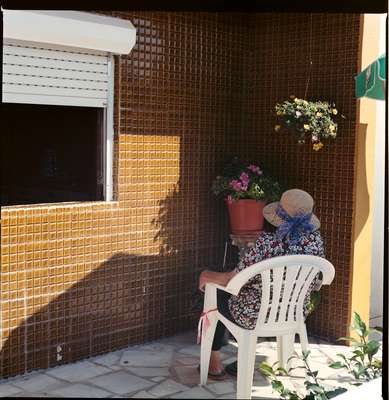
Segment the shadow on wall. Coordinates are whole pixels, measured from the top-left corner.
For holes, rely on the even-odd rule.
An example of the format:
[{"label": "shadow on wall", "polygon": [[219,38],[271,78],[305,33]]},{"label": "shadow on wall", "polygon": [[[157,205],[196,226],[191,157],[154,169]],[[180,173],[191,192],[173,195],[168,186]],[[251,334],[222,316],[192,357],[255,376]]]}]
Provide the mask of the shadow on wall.
[{"label": "shadow on wall", "polygon": [[[217,271],[222,271],[225,250],[226,251],[225,270],[234,267],[238,261],[238,252],[236,247],[232,246],[229,237],[227,210],[223,199],[215,197],[211,190],[211,183],[214,177],[210,175],[203,191],[203,199],[199,196],[195,197],[188,189],[188,183],[180,179],[166,197],[158,202],[158,216],[151,221],[156,231],[153,240],[160,245],[160,255],[169,255],[176,254],[185,249],[191,254],[195,269],[196,285],[198,275],[205,268]],[[224,247],[228,239],[227,251]]]},{"label": "shadow on wall", "polygon": [[[37,369],[48,368],[104,353],[128,346],[152,340],[194,328],[197,322],[202,301],[197,294],[198,273],[206,266],[210,268],[220,265],[223,255],[222,238],[217,238],[225,232],[216,228],[218,219],[225,221],[225,212],[215,201],[203,203],[193,200],[186,183],[180,180],[164,199],[159,201],[159,214],[152,222],[157,231],[153,240],[159,244],[158,255],[141,255],[118,252],[91,271],[86,271],[82,265],[77,265],[77,272],[72,270],[72,276],[59,275],[55,284],[79,280],[48,303],[48,295],[43,294],[44,288],[35,288],[42,296],[35,295],[19,308],[24,316],[26,311],[31,315],[8,333],[6,326],[3,332],[5,338],[0,354],[1,377],[5,378]],[[193,213],[182,212],[189,209],[188,201]],[[43,272],[50,275],[50,268]],[[210,234],[205,235],[201,228]]]},{"label": "shadow on wall", "polygon": [[34,369],[51,367],[96,355],[119,348],[149,340],[193,328],[198,316],[197,312],[189,313],[193,283],[184,270],[167,273],[168,264],[177,265],[176,255],[139,256],[123,253],[117,253],[55,299],[35,313],[12,331],[3,346],[1,352],[2,378],[23,373]]},{"label": "shadow on wall", "polygon": [[[190,295],[191,310],[201,312],[203,307],[203,293],[198,290],[198,277],[203,269],[209,269],[217,271],[223,271],[224,249],[223,245],[227,237],[227,222],[225,205],[223,201],[214,197],[210,190],[205,192],[208,198],[206,203],[199,201],[192,201],[192,196],[185,188],[185,184],[180,180],[164,199],[158,201],[158,216],[151,221],[156,230],[154,241],[160,245],[160,254],[164,256],[180,258],[183,249],[188,256],[182,259],[182,266],[179,262],[177,273],[188,260],[193,260],[191,277],[192,287]],[[227,249],[224,270],[232,269],[238,261],[238,250],[229,243]],[[189,210],[188,202],[191,202],[192,212],[184,214],[182,210]]]},{"label": "shadow on wall", "polygon": [[178,188],[180,184],[174,185],[174,187],[164,199],[158,201],[158,216],[151,221],[152,224],[157,230],[154,236],[154,242],[160,242],[160,254],[165,255],[175,253],[179,244],[184,240],[183,230],[186,228],[177,221],[177,216],[181,216],[179,201],[180,197],[182,198],[182,193],[181,196]]},{"label": "shadow on wall", "polygon": [[367,181],[366,158],[366,145],[368,130],[368,124],[360,123],[357,131],[358,139],[357,137],[358,145],[356,163],[356,197],[364,200],[359,202],[357,210],[356,208],[357,213],[354,219],[355,223],[354,228],[354,240],[356,241],[364,227],[369,216],[370,208],[370,199]]}]

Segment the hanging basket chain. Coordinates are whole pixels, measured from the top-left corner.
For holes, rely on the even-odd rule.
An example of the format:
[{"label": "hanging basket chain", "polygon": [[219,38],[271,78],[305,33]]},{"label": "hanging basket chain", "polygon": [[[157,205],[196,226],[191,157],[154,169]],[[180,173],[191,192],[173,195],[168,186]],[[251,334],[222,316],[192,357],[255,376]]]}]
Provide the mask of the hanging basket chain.
[{"label": "hanging basket chain", "polygon": [[312,61],[312,12],[310,15],[310,24],[309,43],[309,68],[307,81],[304,95],[304,99],[308,98],[307,97],[308,89],[309,86],[313,62]]},{"label": "hanging basket chain", "polygon": [[307,97],[307,94],[310,81],[312,65],[313,64],[311,60],[310,62],[308,76],[306,86],[304,95],[304,99],[308,98]]}]

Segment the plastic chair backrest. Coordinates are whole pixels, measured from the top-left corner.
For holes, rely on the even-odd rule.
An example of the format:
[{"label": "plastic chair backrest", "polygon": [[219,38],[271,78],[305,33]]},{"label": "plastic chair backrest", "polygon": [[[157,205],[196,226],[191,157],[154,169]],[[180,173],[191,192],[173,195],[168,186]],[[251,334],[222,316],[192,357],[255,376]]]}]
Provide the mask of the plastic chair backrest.
[{"label": "plastic chair backrest", "polygon": [[304,300],[310,285],[318,273],[322,272],[323,279],[322,284],[330,284],[334,278],[335,270],[332,264],[328,261],[321,257],[309,255],[287,255],[268,259],[252,265],[239,273],[229,282],[228,286],[236,292],[254,276],[260,275],[262,281],[261,304],[255,330],[271,329],[280,326],[286,327],[287,325],[299,323],[303,320],[303,308]]}]

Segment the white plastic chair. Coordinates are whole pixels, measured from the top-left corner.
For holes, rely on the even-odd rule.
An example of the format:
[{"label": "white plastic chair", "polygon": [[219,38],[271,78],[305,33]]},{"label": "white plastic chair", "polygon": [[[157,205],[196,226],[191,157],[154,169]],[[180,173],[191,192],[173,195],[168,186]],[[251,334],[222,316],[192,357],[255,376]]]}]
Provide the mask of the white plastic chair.
[{"label": "white plastic chair", "polygon": [[[217,310],[207,313],[209,324],[208,329],[202,329],[200,365],[200,384],[205,385],[207,381],[211,349],[217,323],[219,319],[233,335],[237,341],[238,347],[237,399],[251,399],[251,393],[256,351],[257,337],[277,337],[278,360],[281,366],[285,367],[286,361],[293,354],[295,334],[299,334],[302,350],[306,351],[308,347],[307,333],[303,315],[303,303],[309,287],[316,275],[321,271],[323,276],[322,285],[329,285],[334,278],[335,270],[332,264],[325,259],[317,256],[301,255],[288,255],[271,258],[252,265],[235,275],[230,281],[226,287],[210,283],[205,286],[204,313],[217,308],[217,289],[236,295],[247,282],[260,273],[262,281],[261,305],[256,325],[253,330],[245,329],[227,319]],[[271,273],[273,278],[271,282]]]}]

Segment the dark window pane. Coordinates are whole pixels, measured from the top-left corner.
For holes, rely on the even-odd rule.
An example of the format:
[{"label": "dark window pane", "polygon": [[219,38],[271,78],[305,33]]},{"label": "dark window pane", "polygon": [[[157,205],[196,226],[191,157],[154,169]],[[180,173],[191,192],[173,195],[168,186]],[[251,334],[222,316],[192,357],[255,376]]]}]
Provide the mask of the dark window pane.
[{"label": "dark window pane", "polygon": [[95,108],[20,104],[2,104],[1,155],[1,205],[8,205],[77,201],[103,200],[103,193],[101,179],[103,172],[102,152],[103,110]]}]

